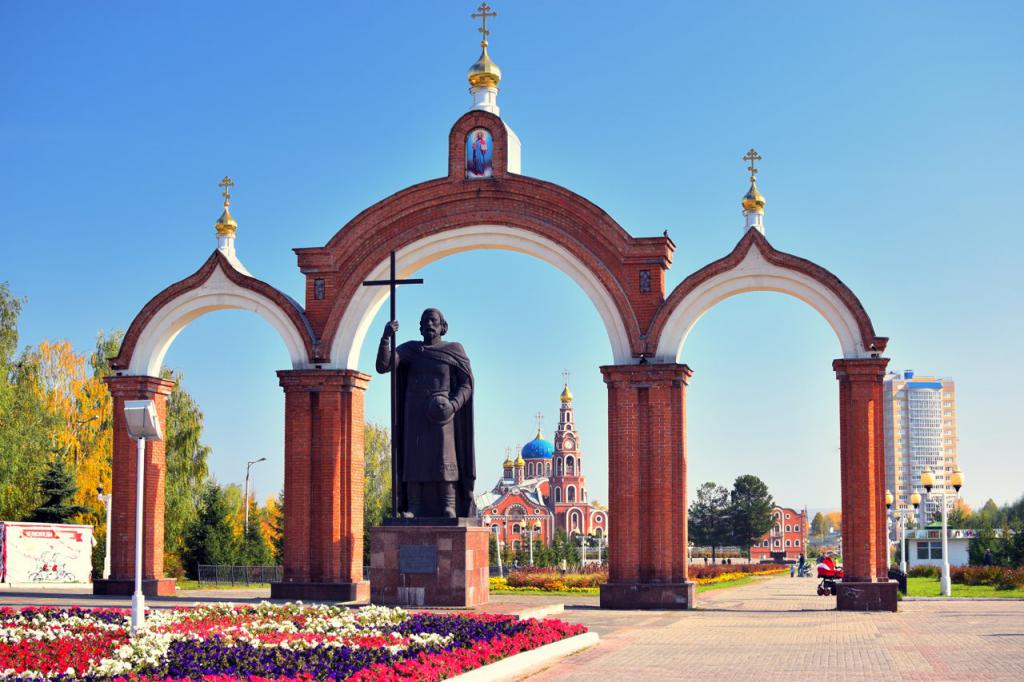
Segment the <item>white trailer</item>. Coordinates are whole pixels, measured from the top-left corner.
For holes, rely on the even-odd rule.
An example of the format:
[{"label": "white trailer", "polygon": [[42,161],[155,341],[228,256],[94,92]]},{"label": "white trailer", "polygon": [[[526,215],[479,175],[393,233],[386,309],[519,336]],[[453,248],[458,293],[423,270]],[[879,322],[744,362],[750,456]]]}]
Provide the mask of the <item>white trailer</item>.
[{"label": "white trailer", "polygon": [[91,584],[92,566],[93,526],[81,525],[17,522],[0,522],[0,584],[6,587],[42,587],[56,585]]}]

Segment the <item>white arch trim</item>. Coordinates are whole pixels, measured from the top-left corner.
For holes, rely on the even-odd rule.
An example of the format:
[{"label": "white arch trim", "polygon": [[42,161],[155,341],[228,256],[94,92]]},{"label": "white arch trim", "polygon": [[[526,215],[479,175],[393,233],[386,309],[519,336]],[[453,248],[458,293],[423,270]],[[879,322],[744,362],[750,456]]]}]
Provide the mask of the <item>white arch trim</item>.
[{"label": "white arch trim", "polygon": [[[479,249],[497,249],[513,251],[533,256],[553,266],[567,275],[580,286],[596,307],[608,334],[615,364],[633,364],[628,334],[612,297],[593,273],[567,249],[544,237],[520,228],[495,225],[480,225],[454,229],[422,239],[398,251],[396,255],[400,268],[398,277],[408,277],[423,267],[452,254]],[[373,318],[388,296],[385,287],[360,287],[344,312],[330,350],[331,367],[357,370],[361,347]],[[387,279],[390,264],[385,259],[375,267],[368,279]]]},{"label": "white arch trim", "polygon": [[844,358],[869,358],[872,354],[864,347],[856,317],[835,293],[818,281],[802,273],[768,262],[757,248],[750,248],[743,260],[734,268],[708,279],[683,298],[670,315],[662,331],[656,353],[657,362],[676,362],[681,353],[688,335],[701,316],[722,300],[743,293],[753,291],[769,291],[787,294],[805,302],[817,311],[830,325],[838,338]]},{"label": "white arch trim", "polygon": [[285,312],[275,303],[265,296],[240,286],[228,278],[218,266],[200,287],[186,292],[169,302],[148,322],[140,334],[135,346],[127,374],[135,375],[159,376],[166,353],[175,338],[190,322],[207,313],[223,309],[240,309],[254,312],[271,324],[281,337],[289,353],[293,369],[309,368],[308,358],[303,338]]}]

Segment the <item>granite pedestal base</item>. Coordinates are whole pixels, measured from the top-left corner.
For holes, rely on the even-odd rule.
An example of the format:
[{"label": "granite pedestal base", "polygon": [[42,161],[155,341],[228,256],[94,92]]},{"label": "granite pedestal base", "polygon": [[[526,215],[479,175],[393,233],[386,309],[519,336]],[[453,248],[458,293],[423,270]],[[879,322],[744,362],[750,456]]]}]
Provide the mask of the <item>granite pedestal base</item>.
[{"label": "granite pedestal base", "polygon": [[[121,596],[134,594],[135,584],[133,577],[128,579],[101,579],[93,582],[93,595]],[[176,596],[176,580],[172,578],[144,579],[142,581],[142,591],[144,596]]]},{"label": "granite pedestal base", "polygon": [[476,607],[489,601],[488,529],[477,526],[424,526],[396,525],[372,528],[370,581],[372,603],[381,605],[411,607],[423,606]]},{"label": "granite pedestal base", "polygon": [[897,611],[897,593],[898,583],[894,581],[872,582],[841,582],[837,583],[837,610],[858,611]]},{"label": "granite pedestal base", "polygon": [[349,583],[288,582],[277,582],[271,583],[271,599],[277,599],[368,603],[370,598],[370,584],[366,580]]},{"label": "granite pedestal base", "polygon": [[638,582],[620,583],[605,583],[600,585],[600,607],[607,609],[644,609],[667,610],[684,610],[693,608],[695,596],[695,583],[689,581],[680,583],[642,583]]}]

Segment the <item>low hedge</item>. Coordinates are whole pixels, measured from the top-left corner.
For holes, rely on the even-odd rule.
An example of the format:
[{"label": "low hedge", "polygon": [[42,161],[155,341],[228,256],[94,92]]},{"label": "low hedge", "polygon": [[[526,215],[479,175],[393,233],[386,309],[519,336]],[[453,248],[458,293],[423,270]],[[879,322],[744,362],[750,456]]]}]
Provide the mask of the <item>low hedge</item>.
[{"label": "low hedge", "polygon": [[1008,590],[1024,588],[1024,568],[1012,568],[996,566],[959,566],[950,568],[950,576],[953,583],[968,585],[985,585],[992,586],[999,590]]},{"label": "low hedge", "polygon": [[928,565],[913,565],[908,570],[908,577],[919,578],[928,578],[939,579],[941,574],[940,568],[938,566]]}]

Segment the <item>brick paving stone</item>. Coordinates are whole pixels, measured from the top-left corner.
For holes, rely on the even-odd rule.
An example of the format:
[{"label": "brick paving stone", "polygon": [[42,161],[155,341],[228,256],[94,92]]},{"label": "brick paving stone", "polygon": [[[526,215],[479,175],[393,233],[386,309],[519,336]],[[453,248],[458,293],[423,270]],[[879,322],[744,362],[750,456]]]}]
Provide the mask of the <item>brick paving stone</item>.
[{"label": "brick paving stone", "polygon": [[564,660],[528,679],[538,682],[599,679],[603,682],[634,680],[718,679],[953,680],[1024,680],[1024,601],[901,601],[899,613],[856,613],[835,611],[835,598],[815,595],[816,581],[786,576],[698,595],[698,608],[690,612],[605,611],[568,599],[562,619],[584,624],[601,634],[602,644]]}]

